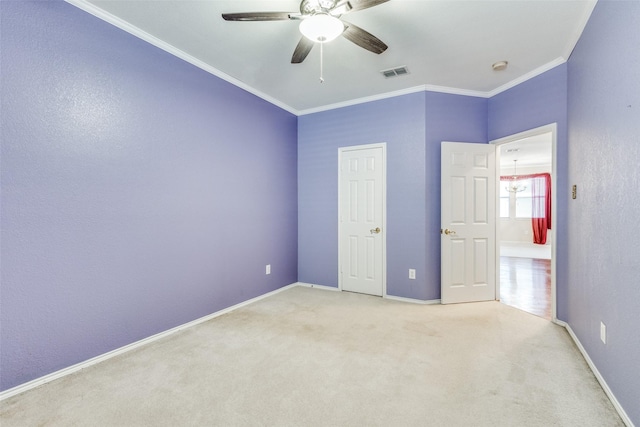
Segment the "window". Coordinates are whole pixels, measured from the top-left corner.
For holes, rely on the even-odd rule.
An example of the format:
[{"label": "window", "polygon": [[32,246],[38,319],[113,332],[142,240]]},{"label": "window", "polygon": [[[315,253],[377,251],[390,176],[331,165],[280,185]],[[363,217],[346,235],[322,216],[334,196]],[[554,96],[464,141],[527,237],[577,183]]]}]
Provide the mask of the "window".
[{"label": "window", "polygon": [[502,180],[500,182],[500,191],[499,195],[500,201],[500,218],[510,218],[510,197],[511,193],[505,189],[510,185],[510,181]]},{"label": "window", "polygon": [[532,218],[532,180],[530,179],[518,180],[518,183],[522,186],[526,187],[525,190],[517,193],[515,193],[515,218]]},{"label": "window", "polygon": [[[499,196],[500,220],[507,229],[517,228],[528,222],[532,227],[534,243],[545,244],[547,234],[547,230],[551,229],[551,178],[549,173],[537,173],[535,174],[521,176],[522,178],[515,182],[508,179],[500,179]],[[512,192],[508,188],[517,186],[520,191]]]},{"label": "window", "polygon": [[518,181],[519,186],[526,188],[522,191],[518,192],[510,192],[506,189],[515,183],[510,180],[500,180],[500,218],[507,218],[528,219],[532,218],[533,207],[533,203],[543,203],[538,206],[544,206],[544,195],[539,195],[534,198],[532,193],[533,179],[523,179]]}]

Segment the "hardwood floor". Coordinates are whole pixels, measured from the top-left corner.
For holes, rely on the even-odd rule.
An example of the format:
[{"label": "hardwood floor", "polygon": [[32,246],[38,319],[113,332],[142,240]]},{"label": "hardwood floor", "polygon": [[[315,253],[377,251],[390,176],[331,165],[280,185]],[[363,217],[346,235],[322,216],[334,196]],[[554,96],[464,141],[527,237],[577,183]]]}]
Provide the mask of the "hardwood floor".
[{"label": "hardwood floor", "polygon": [[500,296],[501,302],[546,319],[551,319],[551,261],[546,259],[523,258],[500,256]]}]

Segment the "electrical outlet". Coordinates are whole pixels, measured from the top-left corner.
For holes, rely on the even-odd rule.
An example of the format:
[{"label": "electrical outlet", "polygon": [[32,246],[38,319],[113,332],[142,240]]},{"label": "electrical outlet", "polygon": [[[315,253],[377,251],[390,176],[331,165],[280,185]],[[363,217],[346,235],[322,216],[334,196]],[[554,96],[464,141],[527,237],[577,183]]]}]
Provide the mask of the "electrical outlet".
[{"label": "electrical outlet", "polygon": [[606,326],[602,321],[600,324],[600,338],[604,345],[605,343],[606,345]]},{"label": "electrical outlet", "polygon": [[269,263],[267,266],[266,264],[265,274],[267,275],[271,274],[271,266]]},{"label": "electrical outlet", "polygon": [[414,269],[409,269],[409,279],[416,279],[416,270]]}]

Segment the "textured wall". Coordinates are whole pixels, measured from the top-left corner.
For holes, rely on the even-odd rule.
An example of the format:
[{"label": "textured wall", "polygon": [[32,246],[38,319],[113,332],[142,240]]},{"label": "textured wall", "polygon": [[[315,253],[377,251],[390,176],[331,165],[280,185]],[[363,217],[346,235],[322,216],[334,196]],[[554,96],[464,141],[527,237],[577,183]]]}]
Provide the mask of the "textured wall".
[{"label": "textured wall", "polygon": [[441,223],[440,217],[441,205],[441,141],[487,143],[487,99],[481,98],[430,92],[426,92],[426,100],[426,181],[426,200],[427,208],[425,220],[427,227],[427,240],[425,257],[427,261],[428,299],[439,299],[441,287],[441,237],[440,233]]},{"label": "textured wall", "polygon": [[542,74],[516,86],[489,99],[488,118],[488,137],[490,141],[549,124],[557,122],[556,161],[557,166],[556,187],[556,238],[556,273],[557,317],[564,321],[567,317],[568,296],[567,292],[568,270],[567,264],[569,247],[567,243],[568,235],[567,203],[570,196],[567,179],[567,64],[562,64]]},{"label": "textured wall", "polygon": [[[387,292],[391,295],[425,300],[440,299],[440,144],[442,140],[455,141],[486,142],[486,99],[427,92],[423,92],[299,117],[299,281],[338,287],[337,199],[338,147],[383,142],[387,142]],[[416,280],[408,279],[408,268],[416,268]]]},{"label": "textured wall", "polygon": [[[425,215],[424,192],[425,179],[424,112],[424,92],[298,117],[298,190],[299,206],[298,277],[300,281],[338,287],[338,147],[387,142],[387,292],[392,295],[407,297],[422,298],[426,296],[424,279],[425,265]],[[418,280],[404,280],[409,268],[415,268]]]},{"label": "textured wall", "polygon": [[[68,4],[60,2],[1,2],[2,57],[1,72],[2,113],[1,324],[0,388],[5,389],[297,281],[297,180],[296,117],[168,54]],[[272,264],[272,275],[264,276],[266,263]]]},{"label": "textured wall", "polygon": [[[640,151],[640,1],[599,1],[569,63],[569,181],[578,186],[578,198],[569,202],[569,260],[567,320],[611,389],[635,425],[640,425],[640,228],[638,220],[640,201],[640,169],[638,165]],[[607,326],[607,344],[603,344],[599,338],[601,320]]]}]

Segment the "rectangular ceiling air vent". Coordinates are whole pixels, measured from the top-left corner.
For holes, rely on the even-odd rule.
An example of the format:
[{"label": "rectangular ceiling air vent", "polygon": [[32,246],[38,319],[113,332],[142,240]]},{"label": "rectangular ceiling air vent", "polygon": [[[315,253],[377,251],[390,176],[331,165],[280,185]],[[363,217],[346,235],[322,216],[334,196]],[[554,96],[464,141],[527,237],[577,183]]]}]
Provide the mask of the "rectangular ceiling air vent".
[{"label": "rectangular ceiling air vent", "polygon": [[409,72],[407,67],[405,66],[399,66],[401,67],[391,68],[393,69],[382,70],[381,73],[385,78],[389,78],[408,74]]}]

